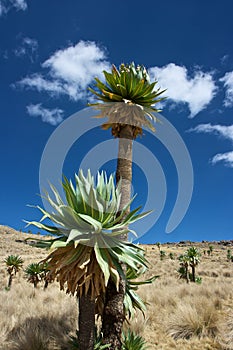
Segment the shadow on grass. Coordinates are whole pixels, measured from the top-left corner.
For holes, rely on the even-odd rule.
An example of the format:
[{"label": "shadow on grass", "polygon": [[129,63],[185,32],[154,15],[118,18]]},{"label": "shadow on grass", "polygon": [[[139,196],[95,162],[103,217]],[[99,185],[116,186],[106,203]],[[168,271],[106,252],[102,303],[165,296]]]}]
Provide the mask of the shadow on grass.
[{"label": "shadow on grass", "polygon": [[5,345],[4,350],[66,350],[70,349],[69,341],[70,341],[69,335],[72,331],[69,320],[62,318],[57,318],[53,316],[47,317],[30,317],[26,319],[23,323],[16,326],[10,331],[7,337],[7,348]]}]

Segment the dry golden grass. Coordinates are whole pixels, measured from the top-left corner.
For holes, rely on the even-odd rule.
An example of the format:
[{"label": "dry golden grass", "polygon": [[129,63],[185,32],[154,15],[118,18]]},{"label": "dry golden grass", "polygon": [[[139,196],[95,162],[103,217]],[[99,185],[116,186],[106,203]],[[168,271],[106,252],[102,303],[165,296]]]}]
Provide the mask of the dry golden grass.
[{"label": "dry golden grass", "polygon": [[[228,247],[222,245],[211,243],[214,248],[212,256],[202,254],[201,263],[197,268],[197,275],[201,276],[203,281],[201,285],[191,283],[187,284],[184,280],[180,280],[177,271],[179,264],[177,257],[187,249],[189,245],[162,245],[161,249],[167,253],[164,261],[160,260],[158,247],[150,245],[145,247],[151,266],[146,276],[161,275],[152,285],[142,286],[139,293],[149,304],[145,320],[140,313],[131,324],[131,328],[145,337],[151,349],[166,350],[233,350],[233,264],[227,261],[226,256]],[[28,246],[21,242],[27,235],[0,226],[0,305],[0,350],[65,350],[70,348],[69,341],[69,335],[74,334],[77,326],[77,305],[75,297],[71,297],[60,291],[57,283],[51,284],[45,292],[42,285],[36,290],[25,280],[23,271],[15,277],[10,291],[5,290],[8,277],[3,261],[9,254],[18,254],[25,260],[24,266],[32,262],[38,262],[46,256],[46,251]],[[208,243],[196,243],[202,253],[208,249]],[[175,256],[174,260],[168,259],[171,251]]]}]

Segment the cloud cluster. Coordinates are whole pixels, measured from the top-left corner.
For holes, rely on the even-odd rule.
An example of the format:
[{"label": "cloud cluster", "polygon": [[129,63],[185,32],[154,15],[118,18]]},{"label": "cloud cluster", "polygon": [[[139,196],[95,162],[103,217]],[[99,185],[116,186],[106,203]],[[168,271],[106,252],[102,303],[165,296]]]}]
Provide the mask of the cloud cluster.
[{"label": "cloud cluster", "polygon": [[0,0],[0,16],[1,16],[7,13],[11,8],[15,8],[16,10],[20,10],[25,11],[27,8],[27,4],[26,0]]},{"label": "cloud cluster", "polygon": [[14,52],[17,57],[23,57],[27,55],[33,63],[34,59],[35,54],[36,55],[38,47],[38,43],[37,40],[27,37],[23,37],[20,46],[15,49]]},{"label": "cloud cluster", "polygon": [[50,124],[54,126],[55,126],[62,122],[63,120],[63,110],[57,108],[53,109],[49,109],[45,108],[40,104],[31,104],[27,106],[27,111],[30,116],[37,117],[41,117],[42,121]]},{"label": "cloud cluster", "polygon": [[[22,79],[19,83],[22,87],[34,89],[40,92],[44,91],[53,96],[66,95],[71,99],[75,101],[87,98],[87,88],[92,82],[94,77],[101,77],[103,70],[110,70],[110,64],[106,58],[105,50],[99,47],[95,42],[86,41],[81,41],[74,45],[57,51],[50,56],[42,65],[44,72],[31,75]],[[211,101],[215,95],[216,91],[216,86],[211,73],[205,73],[200,70],[196,70],[192,78],[189,77],[187,68],[171,63],[163,67],[151,67],[149,71],[152,80],[159,80],[159,83],[162,88],[167,88],[167,96],[175,103],[186,103],[190,110],[190,117],[193,117],[206,107]]]},{"label": "cloud cluster", "polygon": [[[45,92],[54,97],[65,95],[74,101],[88,99],[87,87],[93,82],[94,77],[104,78],[102,74],[103,70],[110,70],[110,64],[107,60],[105,50],[97,45],[95,42],[87,41],[81,41],[76,44],[57,51],[50,56],[46,61],[42,63],[42,72],[32,74],[22,79],[18,84],[24,88],[28,88],[41,92]],[[163,67],[153,67],[149,68],[149,73],[152,80],[158,80],[159,84],[162,89],[167,89],[167,95],[169,99],[174,105],[182,103],[186,104],[190,111],[189,117],[192,118],[208,106],[216,94],[217,90],[217,86],[212,72],[204,72],[197,68],[190,74],[186,67],[171,63]],[[50,110],[45,108],[40,104],[35,105],[31,104],[27,108],[28,113],[33,116],[40,116],[44,122],[56,125],[63,120],[63,110],[57,108]],[[209,124],[201,124],[190,130],[199,133],[211,133],[216,134],[226,139],[233,141],[233,126],[215,125]],[[226,89],[226,95],[224,103],[225,107],[233,107],[233,72],[228,72],[220,79]],[[220,161],[233,168],[232,152],[216,154],[211,160],[211,164],[215,164]],[[21,49],[18,53],[19,56],[26,54],[26,50],[30,47],[32,51],[37,49],[37,42],[29,38],[25,38]]]},{"label": "cloud cluster", "polygon": [[48,70],[47,76],[41,73],[37,73],[24,78],[18,83],[24,87],[28,87],[36,90],[40,92],[44,91],[49,93],[53,96],[66,95],[71,99],[75,101],[85,98],[87,94],[87,88],[96,76],[99,77],[102,75],[102,71],[110,69],[110,65],[106,60],[105,51],[99,47],[95,42],[87,42],[81,41],[73,46],[57,51],[48,59],[42,64],[42,68]]},{"label": "cloud cluster", "polygon": [[149,69],[150,77],[151,75],[152,80],[158,80],[159,84],[162,89],[167,89],[167,94],[168,98],[176,103],[185,103],[189,106],[190,113],[189,117],[192,118],[196,115],[208,105],[211,101],[215,95],[217,89],[212,75],[211,73],[205,73],[198,69],[194,72],[193,77],[189,77],[187,68],[183,66],[179,66],[173,63],[171,63],[163,67],[153,67]]},{"label": "cloud cluster", "polygon": [[230,152],[217,154],[212,158],[212,164],[216,164],[218,162],[223,161],[224,164],[229,167],[233,168],[233,151]]},{"label": "cloud cluster", "polygon": [[229,72],[228,72],[219,80],[222,81],[224,84],[225,89],[226,87],[226,94],[224,102],[224,106],[227,107],[233,107],[233,71]]},{"label": "cloud cluster", "polygon": [[232,141],[233,143],[233,125],[228,126],[220,125],[213,125],[209,123],[205,124],[200,124],[193,128],[189,130],[192,131],[200,133],[213,133],[221,136]]},{"label": "cloud cluster", "polygon": [[[188,131],[191,131],[199,133],[209,133],[216,134],[220,136],[233,142],[233,125],[226,126],[222,125],[213,125],[209,123],[205,124],[200,124],[194,128],[193,128]],[[225,165],[233,168],[233,151],[228,152],[216,154],[211,160],[212,165],[222,161]]]}]

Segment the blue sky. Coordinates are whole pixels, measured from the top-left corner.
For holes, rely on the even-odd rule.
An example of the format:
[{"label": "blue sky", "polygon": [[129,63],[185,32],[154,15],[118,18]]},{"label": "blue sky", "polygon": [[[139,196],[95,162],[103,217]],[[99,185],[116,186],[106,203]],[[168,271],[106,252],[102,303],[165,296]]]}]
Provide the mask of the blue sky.
[{"label": "blue sky", "polygon": [[[23,219],[39,219],[38,213],[26,204],[40,204],[39,171],[42,154],[46,144],[53,132],[74,113],[82,110],[90,99],[87,89],[95,76],[102,77],[102,69],[110,69],[112,62],[116,65],[133,61],[138,64],[143,64],[149,69],[151,80],[158,79],[158,85],[166,89],[167,101],[163,105],[162,115],[172,124],[184,141],[191,157],[194,174],[194,185],[192,199],[187,212],[180,224],[170,233],[166,234],[166,226],[175,203],[178,189],[178,179],[173,157],[156,137],[146,131],[138,143],[154,154],[162,169],[167,183],[166,201],[162,213],[151,229],[141,238],[142,242],[193,240],[209,240],[232,239],[233,227],[232,217],[233,201],[233,50],[232,42],[233,28],[232,14],[233,6],[232,0],[225,0],[221,2],[207,0],[185,1],[126,1],[113,2],[102,0],[97,3],[89,0],[84,2],[55,0],[0,0],[0,52],[1,136],[0,140],[1,174],[1,211],[0,224],[8,225],[18,229],[24,229]],[[64,172],[69,178],[77,171],[83,156],[97,145],[112,139],[109,133],[95,128],[72,146],[64,162]],[[135,164],[133,188],[138,194],[135,204],[145,204],[150,188],[147,174]],[[112,160],[103,165],[109,172],[115,170],[114,154]],[[159,204],[155,193],[153,207],[155,211]],[[155,170],[155,181],[159,189],[159,178]]]}]

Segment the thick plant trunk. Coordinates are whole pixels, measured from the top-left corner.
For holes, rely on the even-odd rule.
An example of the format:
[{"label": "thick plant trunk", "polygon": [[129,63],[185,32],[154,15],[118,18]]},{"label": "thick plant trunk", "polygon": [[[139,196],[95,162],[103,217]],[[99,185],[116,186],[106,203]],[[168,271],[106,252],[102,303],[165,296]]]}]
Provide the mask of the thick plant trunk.
[{"label": "thick plant trunk", "polygon": [[95,301],[91,299],[90,295],[88,293],[85,297],[85,295],[79,298],[79,337],[78,335],[79,350],[93,350],[94,348],[95,326]]},{"label": "thick plant trunk", "polygon": [[[123,304],[125,293],[125,280],[121,279],[120,282],[119,291],[116,290],[114,283],[110,280],[108,284],[105,299],[105,303],[102,322],[102,329],[104,341],[102,342],[105,344],[110,344],[108,350],[120,350],[122,346],[121,340],[123,324],[125,317]],[[132,171],[132,155],[133,133],[133,128],[129,125],[124,125],[121,130],[119,141],[118,156],[116,176],[116,182],[122,181],[121,186],[121,197],[120,210],[130,201],[131,195]],[[127,234],[122,237],[122,239],[127,240]]]},{"label": "thick plant trunk", "polygon": [[49,281],[47,280],[46,279],[44,285],[44,289],[45,291],[48,287]]},{"label": "thick plant trunk", "polygon": [[103,344],[109,344],[108,350],[117,350],[122,348],[122,344],[121,340],[123,323],[125,318],[124,312],[124,308],[123,304],[125,292],[125,280],[121,279],[119,286],[119,291],[117,292],[115,285],[111,280],[108,284],[106,295],[104,312],[102,324],[103,338]]},{"label": "thick plant trunk", "polygon": [[39,280],[37,280],[36,276],[33,280],[33,281],[34,288],[38,288],[37,287]]},{"label": "thick plant trunk", "polygon": [[189,275],[188,266],[185,267],[186,279],[187,283],[189,283]]},{"label": "thick plant trunk", "polygon": [[121,178],[122,182],[121,187],[121,195],[122,193],[120,209],[121,209],[130,201],[131,197],[132,172],[132,161],[133,131],[131,125],[126,125],[122,130],[120,134],[118,152],[117,166],[116,177],[117,184]]},{"label": "thick plant trunk", "polygon": [[196,277],[195,274],[195,266],[193,265],[191,266],[192,272],[192,282],[195,282]]},{"label": "thick plant trunk", "polygon": [[12,274],[9,275],[8,283],[8,287],[10,290],[11,287],[13,278]]}]

